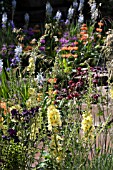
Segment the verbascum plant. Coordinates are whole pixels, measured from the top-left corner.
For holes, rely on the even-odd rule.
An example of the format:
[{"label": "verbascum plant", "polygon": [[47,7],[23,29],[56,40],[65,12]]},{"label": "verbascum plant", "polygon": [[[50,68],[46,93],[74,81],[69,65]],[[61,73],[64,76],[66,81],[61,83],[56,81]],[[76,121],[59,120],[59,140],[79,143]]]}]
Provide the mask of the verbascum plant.
[{"label": "verbascum plant", "polygon": [[81,127],[84,133],[84,136],[86,140],[89,139],[93,139],[94,137],[94,129],[93,120],[92,116],[90,112],[85,111],[85,113],[84,111],[82,118],[83,116],[83,119],[81,123]]},{"label": "verbascum plant", "polygon": [[62,138],[58,135],[52,135],[51,138],[50,147],[50,151],[53,157],[55,157],[55,158],[57,162],[58,163],[59,163],[63,160],[64,156],[62,151],[63,149],[63,145],[62,144],[63,138]]},{"label": "verbascum plant", "polygon": [[48,106],[47,110],[48,124],[48,130],[52,131],[52,128],[56,127],[60,127],[62,125],[60,112],[58,111],[60,110],[56,109],[54,105],[49,105],[51,106]]},{"label": "verbascum plant", "polygon": [[29,60],[29,65],[27,66],[27,70],[31,75],[35,73],[35,61],[34,57],[30,57]]},{"label": "verbascum plant", "polygon": [[37,92],[35,88],[30,87],[28,90],[28,95],[29,97],[27,101],[26,100],[26,104],[27,108],[31,108],[37,106]]}]

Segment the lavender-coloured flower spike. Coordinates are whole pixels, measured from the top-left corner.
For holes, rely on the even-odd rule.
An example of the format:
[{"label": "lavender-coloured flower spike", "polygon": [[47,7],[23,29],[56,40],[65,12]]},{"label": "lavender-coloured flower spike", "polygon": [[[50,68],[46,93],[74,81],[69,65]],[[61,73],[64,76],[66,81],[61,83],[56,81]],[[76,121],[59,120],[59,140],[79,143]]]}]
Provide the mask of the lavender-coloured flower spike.
[{"label": "lavender-coloured flower spike", "polygon": [[97,8],[93,14],[92,12],[91,19],[93,22],[96,21],[96,20],[98,16],[98,10]]},{"label": "lavender-coloured flower spike", "polygon": [[91,14],[91,18],[92,22],[95,22],[96,18],[97,20],[98,14],[98,9],[96,8],[96,4],[95,0],[91,1],[89,1],[89,3],[91,10],[90,9]]},{"label": "lavender-coloured flower spike", "polygon": [[15,25],[13,21],[13,20],[10,21],[10,25],[13,31],[14,27],[15,29]]},{"label": "lavender-coloured flower spike", "polygon": [[8,23],[7,22],[8,17],[7,19],[7,13],[5,11],[2,16],[2,23],[4,24]]},{"label": "lavender-coloured flower spike", "polygon": [[70,20],[68,19],[66,19],[65,24],[66,25],[68,26],[70,24]]},{"label": "lavender-coloured flower spike", "polygon": [[80,13],[79,15],[78,22],[80,24],[82,24],[84,22],[84,18],[83,14]]},{"label": "lavender-coloured flower spike", "polygon": [[50,17],[52,16],[52,13],[53,9],[50,3],[48,1],[46,4],[46,15]]},{"label": "lavender-coloured flower spike", "polygon": [[29,17],[30,18],[28,13],[26,13],[24,17],[26,23],[30,22],[29,21]]},{"label": "lavender-coloured flower spike", "polygon": [[78,4],[77,0],[74,0],[73,4],[73,8],[76,9],[77,9],[78,5]]},{"label": "lavender-coloured flower spike", "polygon": [[70,7],[68,11],[68,16],[67,17],[69,20],[72,19],[74,12],[74,8]]},{"label": "lavender-coloured flower spike", "polygon": [[16,7],[16,1],[14,0],[12,0],[12,8],[15,9]]},{"label": "lavender-coloured flower spike", "polygon": [[80,0],[78,11],[81,11],[83,8],[84,4],[84,0]]},{"label": "lavender-coloured flower spike", "polygon": [[5,11],[2,16],[2,28],[6,28],[7,18],[8,20],[7,16],[7,13]]},{"label": "lavender-coloured flower spike", "polygon": [[93,2],[90,7],[91,7],[91,15],[94,11],[95,13],[96,7],[96,2]]},{"label": "lavender-coloured flower spike", "polygon": [[14,53],[14,57],[11,61],[11,66],[15,66],[16,64],[20,62],[20,56],[22,53],[22,46],[18,45],[18,47],[17,45],[14,51],[15,55]]},{"label": "lavender-coloured flower spike", "polygon": [[27,29],[29,22],[29,18],[30,18],[28,13],[26,13],[24,17],[25,21],[26,26],[25,24],[26,29]]},{"label": "lavender-coloured flower spike", "polygon": [[57,21],[58,23],[60,19],[61,19],[62,15],[62,13],[58,10],[56,14],[55,18]]},{"label": "lavender-coloured flower spike", "polygon": [[3,62],[0,58],[0,74],[2,72],[3,66]]},{"label": "lavender-coloured flower spike", "polygon": [[15,56],[20,56],[22,53],[22,47],[23,46],[20,45],[16,46],[16,47],[14,51],[15,51]]}]

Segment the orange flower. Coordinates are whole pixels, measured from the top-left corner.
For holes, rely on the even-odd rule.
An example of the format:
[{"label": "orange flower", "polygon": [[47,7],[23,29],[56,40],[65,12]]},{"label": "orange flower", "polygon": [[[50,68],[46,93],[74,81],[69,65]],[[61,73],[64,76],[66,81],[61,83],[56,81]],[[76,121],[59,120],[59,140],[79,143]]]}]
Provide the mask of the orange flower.
[{"label": "orange flower", "polygon": [[68,58],[72,56],[72,54],[70,53],[68,54],[63,54],[62,57],[64,58]]},{"label": "orange flower", "polygon": [[43,94],[42,93],[38,93],[37,96],[37,100],[39,103],[42,99]]},{"label": "orange flower", "polygon": [[73,47],[69,46],[68,49],[69,50],[73,50]]},{"label": "orange flower", "polygon": [[76,54],[72,55],[74,58],[77,58],[78,56],[79,55]]},{"label": "orange flower", "polygon": [[76,41],[73,43],[76,45],[79,43]]},{"label": "orange flower", "polygon": [[80,35],[82,35],[86,34],[86,31],[82,31],[81,30]]},{"label": "orange flower", "polygon": [[81,37],[80,40],[83,40],[81,41],[86,40],[88,39],[85,37]]},{"label": "orange flower", "polygon": [[80,29],[83,30],[87,30],[89,28],[85,27],[81,27]]},{"label": "orange flower", "polygon": [[68,50],[68,47],[62,47],[61,50]]},{"label": "orange flower", "polygon": [[85,41],[83,43],[85,46],[87,42]]},{"label": "orange flower", "polygon": [[4,102],[0,102],[0,108],[4,110],[4,115],[6,115],[8,110],[7,107],[6,103]]},{"label": "orange flower", "polygon": [[78,47],[76,46],[72,48],[74,49],[72,50],[78,50]]},{"label": "orange flower", "polygon": [[104,25],[102,22],[98,22],[98,24],[100,27]]},{"label": "orange flower", "polygon": [[86,24],[82,24],[82,27],[86,27],[87,25]]},{"label": "orange flower", "polygon": [[74,54],[68,53],[70,54],[63,54],[62,57],[65,58],[73,57],[76,58],[79,56],[76,54],[72,55]]},{"label": "orange flower", "polygon": [[29,46],[29,45],[23,50],[26,51],[32,50],[32,46]]},{"label": "orange flower", "polygon": [[52,78],[48,79],[48,82],[52,84],[57,82],[57,78]]},{"label": "orange flower", "polygon": [[102,29],[100,28],[96,28],[97,33],[98,32],[102,32]]},{"label": "orange flower", "polygon": [[88,34],[84,34],[80,39],[81,40],[87,40],[88,36]]}]

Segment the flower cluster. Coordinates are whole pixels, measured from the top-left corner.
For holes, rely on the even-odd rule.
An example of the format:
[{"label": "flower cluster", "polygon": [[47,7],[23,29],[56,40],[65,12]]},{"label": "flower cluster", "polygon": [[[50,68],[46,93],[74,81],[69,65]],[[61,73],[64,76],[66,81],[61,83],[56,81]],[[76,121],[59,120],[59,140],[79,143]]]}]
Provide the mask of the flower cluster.
[{"label": "flower cluster", "polygon": [[52,135],[51,138],[50,147],[52,154],[56,159],[56,160],[58,163],[61,162],[64,157],[62,152],[63,148],[62,141],[63,141],[63,137],[62,139],[59,135],[54,134],[56,135]]},{"label": "flower cluster", "polygon": [[37,93],[35,88],[30,87],[28,90],[28,95],[29,97],[27,101],[26,100],[26,104],[27,108],[35,107],[37,104]]},{"label": "flower cluster", "polygon": [[83,119],[81,123],[81,127],[83,131],[86,138],[88,137],[92,139],[94,136],[94,129],[93,120],[92,116],[90,112],[87,112],[85,111],[82,116],[83,116]]},{"label": "flower cluster", "polygon": [[48,124],[48,130],[51,130],[51,132],[53,127],[57,127],[62,125],[60,113],[58,109],[56,109],[54,105],[50,105],[47,109]]},{"label": "flower cluster", "polygon": [[34,57],[30,57],[29,60],[29,65],[27,67],[27,71],[30,72],[31,75],[35,73],[35,61]]}]

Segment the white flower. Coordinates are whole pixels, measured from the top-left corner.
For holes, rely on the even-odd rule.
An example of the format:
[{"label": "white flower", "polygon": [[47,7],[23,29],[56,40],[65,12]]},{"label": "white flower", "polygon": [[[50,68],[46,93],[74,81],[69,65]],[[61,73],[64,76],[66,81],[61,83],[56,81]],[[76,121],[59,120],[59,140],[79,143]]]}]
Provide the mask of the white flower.
[{"label": "white flower", "polygon": [[29,14],[27,12],[24,17],[26,23],[29,23]]},{"label": "white flower", "polygon": [[96,4],[95,1],[92,5],[91,3],[91,13],[94,13],[96,9]]},{"label": "white flower", "polygon": [[0,74],[2,72],[3,66],[3,62],[0,58]]},{"label": "white flower", "polygon": [[48,1],[46,4],[46,15],[51,16],[52,16],[52,12],[53,10],[50,3]]},{"label": "white flower", "polygon": [[96,9],[95,12],[92,13],[91,17],[92,21],[95,21],[97,19],[98,15],[98,9]]},{"label": "white flower", "polygon": [[70,7],[68,11],[68,17],[66,18],[71,19],[72,19],[74,12],[74,8]]},{"label": "white flower", "polygon": [[84,18],[83,14],[80,14],[78,19],[78,23],[81,24],[84,22]]},{"label": "white flower", "polygon": [[5,11],[2,16],[2,22],[5,23],[6,23],[8,18],[7,17],[7,13]]},{"label": "white flower", "polygon": [[61,18],[62,16],[62,13],[58,10],[56,14],[55,18],[58,22]]},{"label": "white flower", "polygon": [[43,73],[38,73],[35,80],[36,80],[39,85],[43,85],[43,83],[45,80],[44,75],[43,77]]},{"label": "white flower", "polygon": [[22,46],[18,45],[18,47],[17,45],[14,51],[15,51],[15,56],[20,56],[22,53]]},{"label": "white flower", "polygon": [[14,8],[15,10],[16,6],[16,1],[14,0],[12,0],[12,8]]}]

